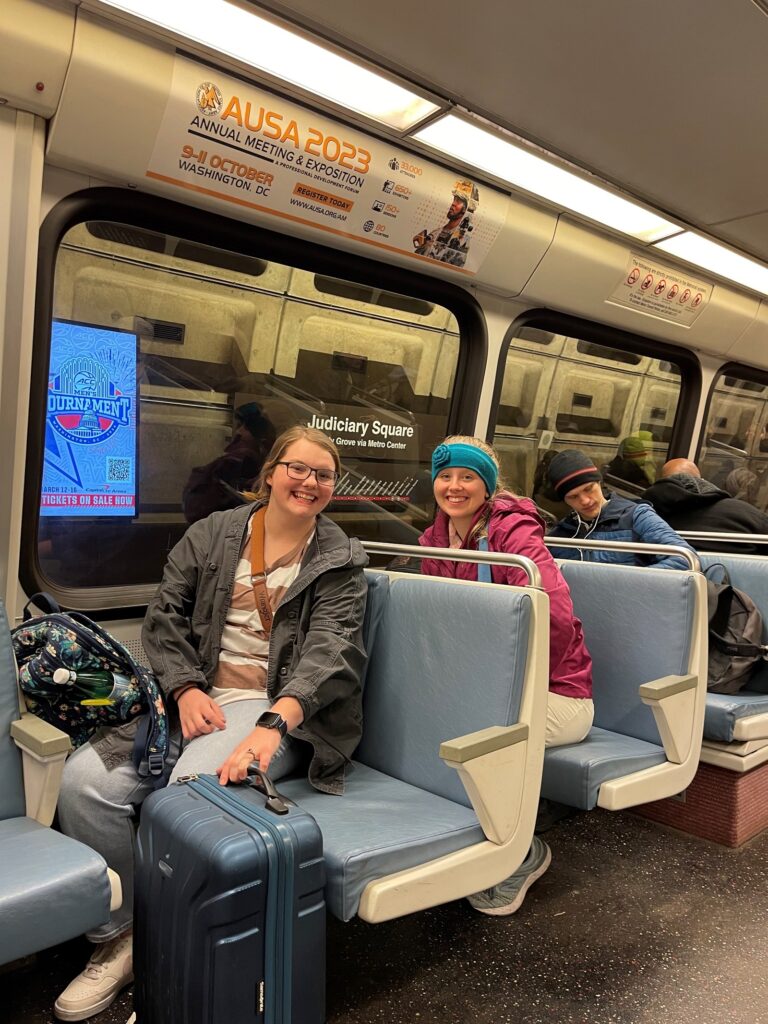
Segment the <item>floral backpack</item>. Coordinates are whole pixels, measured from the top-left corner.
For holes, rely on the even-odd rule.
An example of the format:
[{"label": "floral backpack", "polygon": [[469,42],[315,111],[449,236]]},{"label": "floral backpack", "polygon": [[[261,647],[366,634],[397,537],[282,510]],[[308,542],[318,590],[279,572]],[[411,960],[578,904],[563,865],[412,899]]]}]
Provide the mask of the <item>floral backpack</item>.
[{"label": "floral backpack", "polygon": [[[139,775],[162,777],[168,752],[168,721],[163,695],[153,674],[135,661],[127,649],[98,624],[79,612],[62,613],[50,594],[33,595],[24,610],[24,623],[11,631],[12,644],[19,671],[19,682],[29,711],[70,735],[74,748],[82,746],[99,727],[121,725],[134,718],[144,716],[137,733],[133,761]],[[76,672],[107,670],[130,678],[130,684],[115,702],[84,706],[73,693],[72,684],[54,682],[54,673],[61,668]],[[28,610],[30,604],[49,609],[49,614],[31,618]]]}]

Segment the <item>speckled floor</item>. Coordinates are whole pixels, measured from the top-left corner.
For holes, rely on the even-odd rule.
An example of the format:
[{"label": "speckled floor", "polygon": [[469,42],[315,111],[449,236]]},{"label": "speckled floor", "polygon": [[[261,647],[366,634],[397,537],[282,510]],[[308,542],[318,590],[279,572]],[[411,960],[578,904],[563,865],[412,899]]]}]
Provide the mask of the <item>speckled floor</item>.
[{"label": "speckled floor", "polygon": [[[685,1020],[699,1024],[768,1024],[768,832],[735,852],[680,834],[629,814],[592,813],[558,824],[544,836],[554,852],[551,870],[532,888],[520,912],[509,918],[486,919],[461,902],[383,925],[330,923],[328,938],[328,1024],[427,1024],[507,1024],[677,1024]],[[0,1019],[7,1024],[46,1024],[54,1020],[50,1008],[55,995],[88,956],[85,945],[73,942],[41,955],[36,962],[0,976]],[[129,989],[111,1008],[92,1020],[97,1024],[124,1024],[131,1010]]]}]

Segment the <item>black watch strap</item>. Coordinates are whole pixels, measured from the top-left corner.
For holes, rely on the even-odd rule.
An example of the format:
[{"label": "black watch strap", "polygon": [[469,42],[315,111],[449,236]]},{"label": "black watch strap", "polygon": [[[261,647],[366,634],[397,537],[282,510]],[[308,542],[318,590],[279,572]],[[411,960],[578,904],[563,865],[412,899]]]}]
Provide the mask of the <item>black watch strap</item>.
[{"label": "black watch strap", "polygon": [[261,714],[255,723],[256,727],[260,727],[270,729],[277,729],[283,739],[288,734],[288,726],[286,722],[279,713],[268,711]]}]

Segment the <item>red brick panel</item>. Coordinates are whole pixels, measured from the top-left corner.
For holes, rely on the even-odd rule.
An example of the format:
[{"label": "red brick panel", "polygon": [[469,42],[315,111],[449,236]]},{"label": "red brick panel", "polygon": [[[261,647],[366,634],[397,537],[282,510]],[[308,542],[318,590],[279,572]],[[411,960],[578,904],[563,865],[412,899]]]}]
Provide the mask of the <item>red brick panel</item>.
[{"label": "red brick panel", "polygon": [[719,767],[702,763],[684,795],[684,803],[677,799],[666,799],[639,806],[635,810],[644,817],[729,847],[738,847],[768,827],[768,763],[761,765],[746,773],[733,772]]}]

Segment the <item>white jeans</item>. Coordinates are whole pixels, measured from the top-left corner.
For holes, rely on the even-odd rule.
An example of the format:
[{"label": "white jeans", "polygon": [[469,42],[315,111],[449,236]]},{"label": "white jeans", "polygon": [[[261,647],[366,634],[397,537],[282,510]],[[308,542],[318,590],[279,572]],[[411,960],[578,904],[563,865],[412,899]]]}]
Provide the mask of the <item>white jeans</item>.
[{"label": "white jeans", "polygon": [[580,742],[586,737],[592,726],[594,715],[593,700],[568,697],[551,691],[548,695],[546,734],[545,747],[551,747]]}]

